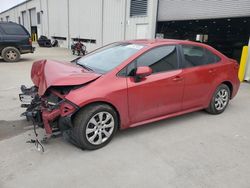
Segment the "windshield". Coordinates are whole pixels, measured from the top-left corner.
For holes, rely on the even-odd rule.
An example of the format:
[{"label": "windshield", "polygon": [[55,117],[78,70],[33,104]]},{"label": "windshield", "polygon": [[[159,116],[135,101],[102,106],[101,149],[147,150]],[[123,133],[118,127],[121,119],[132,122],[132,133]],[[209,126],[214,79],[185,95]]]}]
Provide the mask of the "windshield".
[{"label": "windshield", "polygon": [[114,43],[99,49],[95,51],[92,53],[81,58],[77,61],[77,64],[81,65],[96,72],[101,73],[105,73],[113,69],[119,65],[128,58],[133,55],[144,47],[145,46],[140,44],[124,43]]}]

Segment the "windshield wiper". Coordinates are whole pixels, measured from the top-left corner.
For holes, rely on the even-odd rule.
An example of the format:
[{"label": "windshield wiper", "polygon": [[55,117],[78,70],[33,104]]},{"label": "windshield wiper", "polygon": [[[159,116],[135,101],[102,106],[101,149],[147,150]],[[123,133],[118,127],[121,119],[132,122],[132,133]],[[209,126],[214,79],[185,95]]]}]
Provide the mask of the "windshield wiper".
[{"label": "windshield wiper", "polygon": [[78,57],[74,59],[69,62],[74,63],[78,62],[78,60],[82,57]]},{"label": "windshield wiper", "polygon": [[76,64],[79,65],[85,69],[90,71],[94,72],[94,70],[87,66],[79,63],[76,61]]}]

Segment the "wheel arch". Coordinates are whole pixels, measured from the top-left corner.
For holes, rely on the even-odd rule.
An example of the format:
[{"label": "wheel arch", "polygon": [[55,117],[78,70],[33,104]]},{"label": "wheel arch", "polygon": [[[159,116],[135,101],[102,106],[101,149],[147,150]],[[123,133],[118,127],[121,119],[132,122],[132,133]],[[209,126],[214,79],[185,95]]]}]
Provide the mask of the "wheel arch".
[{"label": "wheel arch", "polygon": [[231,81],[226,80],[222,82],[217,82],[217,83],[213,89],[212,88],[211,92],[209,96],[209,101],[208,99],[209,102],[204,106],[208,106],[210,101],[211,101],[212,98],[214,93],[218,87],[222,84],[224,84],[228,86],[230,91],[230,100],[232,98],[233,90],[233,83],[232,85]]},{"label": "wheel arch", "polygon": [[225,81],[220,84],[224,84],[228,86],[230,91],[230,99],[232,97],[233,89],[233,84],[229,81]]},{"label": "wheel arch", "polygon": [[118,129],[120,129],[121,125],[121,119],[120,114],[118,110],[112,103],[105,101],[94,101],[90,102],[81,107],[72,115],[72,119],[74,118],[78,111],[87,107],[91,105],[101,104],[105,104],[111,107],[112,108],[113,108],[117,115],[118,121]]},{"label": "wheel arch", "polygon": [[19,52],[21,56],[21,54],[20,47],[16,45],[11,45],[13,44],[9,45],[3,45],[1,49],[0,50],[0,54],[2,57],[2,51],[6,48],[16,48]]},{"label": "wheel arch", "polygon": [[2,50],[6,48],[9,47],[15,48],[20,51],[20,46],[16,44],[11,44],[13,43],[9,44],[6,44],[2,45],[1,51]]}]

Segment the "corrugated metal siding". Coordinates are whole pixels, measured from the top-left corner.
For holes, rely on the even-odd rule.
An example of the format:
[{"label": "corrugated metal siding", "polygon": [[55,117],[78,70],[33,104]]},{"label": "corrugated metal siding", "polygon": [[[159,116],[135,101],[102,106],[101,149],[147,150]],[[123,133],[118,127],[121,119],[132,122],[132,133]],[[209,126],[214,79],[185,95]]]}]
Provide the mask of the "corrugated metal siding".
[{"label": "corrugated metal siding", "polygon": [[[49,33],[49,37],[54,36],[59,37],[63,37],[67,38],[66,42],[65,40],[59,41],[59,45],[62,47],[66,47],[68,46],[68,25],[67,21],[68,19],[67,0],[54,0],[52,1],[48,0],[48,9]],[[60,6],[60,8],[57,7]]]},{"label": "corrugated metal siding", "polygon": [[159,4],[158,21],[181,20],[203,19],[218,18],[237,17],[250,16],[250,0],[194,0],[159,0]]},{"label": "corrugated metal siding", "polygon": [[87,51],[90,51],[96,48],[101,46],[102,42],[101,34],[102,30],[102,1],[100,0],[70,0],[69,6],[69,10],[70,38],[78,38],[78,37],[86,39],[92,39],[96,40],[96,44],[89,43],[85,43],[86,47],[87,47]]},{"label": "corrugated metal siding", "polygon": [[20,14],[22,14],[22,19],[21,17],[22,21],[22,24],[25,28],[29,30],[29,26],[28,15],[27,11],[24,11]]},{"label": "corrugated metal siding", "polygon": [[[49,9],[48,8],[49,14],[49,25],[50,31],[49,35],[52,36],[68,37],[68,32],[67,34],[68,28],[67,19],[68,15],[67,10],[67,0],[55,0],[51,1],[48,1],[48,5]],[[57,7],[60,6],[60,8]]]},{"label": "corrugated metal siding", "polygon": [[124,35],[125,15],[125,0],[104,0],[103,24],[103,45],[117,41],[122,40],[124,40]]},{"label": "corrugated metal siding", "polygon": [[29,10],[30,12],[30,22],[31,26],[37,26],[37,22],[36,9],[34,8]]}]

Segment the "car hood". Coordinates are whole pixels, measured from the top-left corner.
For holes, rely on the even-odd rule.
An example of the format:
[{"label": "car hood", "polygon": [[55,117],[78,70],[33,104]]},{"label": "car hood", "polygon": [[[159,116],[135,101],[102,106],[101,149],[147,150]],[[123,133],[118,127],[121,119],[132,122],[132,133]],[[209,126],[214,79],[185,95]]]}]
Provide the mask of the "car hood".
[{"label": "car hood", "polygon": [[70,86],[81,85],[87,83],[96,79],[100,77],[102,75],[96,73],[90,72],[86,70],[81,67],[71,63],[63,62],[48,60],[41,60],[33,63],[33,64],[31,72],[31,78],[33,82],[38,88],[38,93],[40,96],[44,95],[44,94],[49,87],[54,86]]}]

